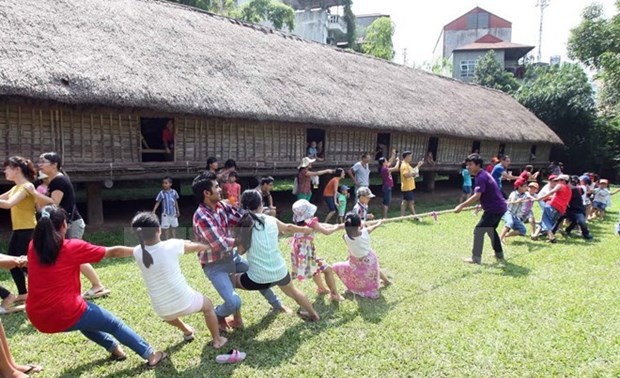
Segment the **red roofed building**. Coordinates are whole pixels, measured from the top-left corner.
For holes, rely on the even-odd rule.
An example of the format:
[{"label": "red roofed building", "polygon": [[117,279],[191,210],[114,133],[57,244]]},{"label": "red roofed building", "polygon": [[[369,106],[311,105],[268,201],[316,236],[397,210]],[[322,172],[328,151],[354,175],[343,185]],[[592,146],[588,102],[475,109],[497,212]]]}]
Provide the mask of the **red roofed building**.
[{"label": "red roofed building", "polygon": [[438,41],[441,45],[442,57],[450,60],[453,64],[452,77],[465,81],[473,80],[476,62],[490,50],[494,51],[497,59],[507,71],[513,72],[517,77],[523,73],[518,61],[535,47],[511,43],[512,23],[479,7],[477,7],[445,25]]}]

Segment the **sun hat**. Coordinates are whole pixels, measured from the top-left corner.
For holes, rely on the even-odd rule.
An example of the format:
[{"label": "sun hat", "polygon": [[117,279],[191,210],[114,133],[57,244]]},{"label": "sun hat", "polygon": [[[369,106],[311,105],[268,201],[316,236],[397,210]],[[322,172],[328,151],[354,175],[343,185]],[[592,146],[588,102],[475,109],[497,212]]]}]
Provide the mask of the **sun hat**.
[{"label": "sun hat", "polygon": [[308,201],[304,199],[300,199],[294,203],[292,208],[293,212],[293,220],[295,223],[305,221],[313,217],[318,207],[314,205]]},{"label": "sun hat", "polygon": [[297,167],[299,168],[303,168],[308,167],[308,166],[316,161],[316,159],[312,159],[308,157],[304,157],[302,160],[301,165]]},{"label": "sun hat", "polygon": [[528,187],[534,187],[538,189],[539,187],[538,183],[534,182],[530,182],[528,185]]},{"label": "sun hat", "polygon": [[570,181],[570,177],[569,176],[565,174],[560,174],[562,175],[558,175],[554,180],[555,181],[564,180],[562,181],[568,182]]},{"label": "sun hat", "polygon": [[555,181],[558,176],[556,175],[552,175],[554,174],[550,175],[548,178],[548,181]]},{"label": "sun hat", "polygon": [[375,196],[372,192],[368,187],[360,187],[357,191],[357,197],[366,196],[370,198],[374,198]]}]

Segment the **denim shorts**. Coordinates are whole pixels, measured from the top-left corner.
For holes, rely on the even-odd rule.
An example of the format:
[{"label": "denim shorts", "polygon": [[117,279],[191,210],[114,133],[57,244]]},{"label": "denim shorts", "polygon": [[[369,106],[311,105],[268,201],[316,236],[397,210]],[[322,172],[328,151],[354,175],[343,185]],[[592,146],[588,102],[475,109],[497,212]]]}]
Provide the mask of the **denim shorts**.
[{"label": "denim shorts", "polygon": [[402,192],[403,200],[406,201],[410,202],[414,201],[414,194],[413,190],[409,191]]},{"label": "denim shorts", "polygon": [[392,196],[392,188],[384,188],[383,191],[383,205],[385,206],[389,206],[391,202]]},{"label": "denim shorts", "polygon": [[605,211],[607,206],[606,203],[605,203],[598,201],[593,201],[592,204],[593,207],[597,209],[599,209]]},{"label": "denim shorts", "polygon": [[520,235],[525,235],[527,231],[525,226],[524,224],[519,217],[512,214],[512,213],[508,211],[504,214],[503,219],[506,227],[513,230],[518,231]]},{"label": "denim shorts", "polygon": [[465,194],[471,194],[472,192],[472,186],[467,186],[463,185],[462,188],[462,192]]},{"label": "denim shorts", "polygon": [[333,196],[324,196],[324,201],[325,201],[330,212],[335,211],[337,210]]}]

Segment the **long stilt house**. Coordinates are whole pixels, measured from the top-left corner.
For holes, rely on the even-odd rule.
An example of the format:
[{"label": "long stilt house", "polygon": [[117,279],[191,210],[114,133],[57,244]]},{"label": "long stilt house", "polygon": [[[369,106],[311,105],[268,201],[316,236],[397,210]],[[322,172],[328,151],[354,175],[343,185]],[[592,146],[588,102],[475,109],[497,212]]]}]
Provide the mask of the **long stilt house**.
[{"label": "long stilt house", "polygon": [[[507,94],[309,41],[288,34],[163,1],[149,0],[3,0],[0,14],[0,156],[19,155],[33,158],[51,149],[62,154],[66,168],[75,182],[87,182],[90,223],[102,222],[100,189],[104,180],[139,180],[171,173],[178,177],[192,177],[204,167],[207,156],[236,160],[242,171],[251,174],[291,175],[311,140],[324,142],[325,166],[342,166],[355,162],[362,151],[374,152],[376,145],[413,150],[415,158],[422,158],[430,149],[436,158],[432,171],[453,170],[465,155],[477,149],[487,159],[499,153],[511,154],[514,164],[545,163],[552,144],[563,143],[554,132]],[[165,156],[161,137],[163,128],[172,119],[175,126],[173,156]]]}]

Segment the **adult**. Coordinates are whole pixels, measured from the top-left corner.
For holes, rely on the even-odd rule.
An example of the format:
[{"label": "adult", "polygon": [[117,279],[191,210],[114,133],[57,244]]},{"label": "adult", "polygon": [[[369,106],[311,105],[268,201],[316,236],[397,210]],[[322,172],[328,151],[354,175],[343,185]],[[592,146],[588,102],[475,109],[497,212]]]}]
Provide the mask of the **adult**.
[{"label": "adult", "polygon": [[400,210],[400,215],[403,216],[407,207],[408,207],[412,215],[416,215],[415,208],[414,190],[416,189],[415,178],[419,176],[419,168],[424,164],[420,160],[414,168],[411,164],[412,160],[412,151],[404,151],[402,155],[402,161],[399,168],[400,172],[401,186],[402,198]]},{"label": "adult", "polygon": [[532,174],[533,169],[533,165],[526,165],[523,170],[515,181],[513,185],[515,189],[520,187],[524,184],[527,184],[529,180],[530,181],[536,181],[540,172],[540,171],[533,173]]},{"label": "adult", "polygon": [[466,207],[479,201],[484,213],[474,229],[474,238],[471,258],[464,260],[467,263],[480,264],[484,242],[484,235],[487,234],[491,240],[497,261],[504,262],[504,255],[502,245],[496,229],[507,210],[506,202],[500,190],[492,176],[482,168],[483,160],[478,154],[471,154],[465,160],[467,168],[472,176],[475,176],[474,190],[474,194],[455,208],[455,213],[459,213]]},{"label": "adult", "polygon": [[219,169],[219,160],[215,157],[212,156],[207,158],[206,170],[212,172],[216,175],[216,179],[222,183],[226,181],[230,172],[236,170],[236,164],[234,160],[230,159],[226,161],[224,169]]},{"label": "adult", "polygon": [[105,257],[127,257],[132,255],[134,248],[121,246],[109,247],[96,246],[81,240],[65,238],[68,226],[65,210],[54,205],[48,205],[42,208],[33,235],[33,240],[28,249],[28,280],[30,292],[26,302],[28,318],[35,328],[44,333],[54,333],[80,331],[86,337],[104,348],[111,353],[111,359],[119,361],[128,358],[119,344],[125,345],[147,361],[148,367],[154,367],[167,358],[167,354],[154,349],[121,320],[92,302],[86,302],[80,294],[80,266],[85,263],[93,263],[101,261]]},{"label": "adult", "polygon": [[548,202],[544,204],[540,230],[531,237],[535,241],[542,233],[546,233],[548,237],[548,241],[552,243],[556,243],[556,238],[553,229],[555,224],[561,215],[564,215],[566,211],[572,196],[572,192],[568,184],[571,178],[567,175],[563,174],[556,177],[552,180],[554,183],[548,193],[537,198],[540,201],[550,198]]},{"label": "adult", "polygon": [[566,235],[570,235],[573,229],[578,225],[581,229],[582,237],[587,240],[593,239],[593,237],[590,233],[586,223],[586,210],[583,199],[583,190],[580,184],[580,178],[577,176],[571,176],[570,181],[571,197],[566,212],[556,222],[553,228],[554,235],[562,225],[564,219],[568,219],[571,223],[565,230]]},{"label": "adult", "polygon": [[[29,244],[36,224],[35,214],[36,210],[34,197],[30,192],[35,189],[32,183],[35,179],[35,171],[33,163],[28,159],[18,156],[12,156],[4,162],[4,171],[6,180],[11,181],[15,184],[9,191],[0,195],[0,208],[5,209],[10,209],[11,219],[12,231],[8,247],[8,254],[12,256],[23,256],[27,254]],[[5,290],[0,290],[0,294],[3,298],[3,306],[9,307],[14,301],[25,301],[27,297],[26,277],[22,268],[15,267],[10,270],[13,279],[18,290],[18,296],[13,299],[5,296],[8,292]]]},{"label": "adult", "polygon": [[320,176],[326,174],[330,174],[335,171],[331,169],[327,169],[319,171],[310,171],[315,160],[304,156],[301,163],[298,167],[297,178],[297,199],[304,199],[310,201],[312,194],[312,188],[311,181],[312,177]]},{"label": "adult", "polygon": [[[243,322],[240,311],[241,305],[241,299],[235,291],[229,276],[233,273],[242,273],[248,271],[248,263],[234,249],[235,241],[232,235],[232,230],[237,224],[241,216],[237,210],[229,204],[222,202],[221,189],[214,172],[205,171],[194,179],[192,185],[192,191],[199,205],[193,216],[193,225],[195,240],[211,247],[199,255],[201,265],[205,274],[223,300],[223,304],[216,306],[215,311],[221,328],[225,330],[230,327],[237,328],[243,328]],[[290,312],[290,310],[282,305],[279,299],[271,289],[261,290],[262,295],[267,299],[275,311],[284,312]],[[234,315],[230,323],[226,320],[229,315]]]},{"label": "adult", "polygon": [[273,189],[274,178],[270,176],[260,178],[259,186],[255,189],[261,194],[262,200],[263,210],[264,214],[266,214],[275,217],[277,212],[273,202],[273,198],[271,194],[271,190]]},{"label": "adult", "polygon": [[31,374],[43,371],[43,367],[32,364],[22,365],[15,362],[9,347],[4,328],[0,319],[0,377],[7,378],[27,378]]},{"label": "adult", "polygon": [[162,142],[164,146],[165,152],[166,153],[165,158],[166,161],[174,161],[174,138],[175,130],[174,119],[169,119],[166,124],[162,132]]},{"label": "adult", "polygon": [[355,163],[347,172],[350,178],[354,181],[355,189],[354,189],[357,194],[357,188],[362,187],[369,187],[370,181],[369,183],[370,170],[369,163],[370,159],[370,155],[367,153],[363,153],[361,156],[361,160]]},{"label": "adult", "polygon": [[515,180],[519,178],[512,175],[512,171],[507,171],[511,163],[511,159],[508,155],[504,155],[500,157],[499,162],[492,168],[491,174],[498,187],[503,195],[504,199],[508,198],[507,194],[502,190],[502,180]]},{"label": "adult", "polygon": [[294,286],[285,261],[279,248],[278,234],[282,232],[291,233],[299,232],[309,234],[313,232],[313,228],[289,224],[285,224],[273,217],[262,214],[262,204],[260,196],[254,191],[248,190],[243,193],[241,200],[242,209],[245,211],[236,230],[236,243],[241,254],[246,253],[249,267],[246,272],[233,274],[233,278],[236,288],[247,290],[260,290],[267,289],[273,286],[277,286],[288,296],[296,301],[303,308],[298,313],[301,317],[310,320],[319,320],[319,316],[306,296]]},{"label": "adult", "polygon": [[[35,190],[30,189],[29,191],[34,197],[37,203],[40,207],[51,204],[56,205],[64,209],[67,215],[67,227],[66,237],[69,239],[82,239],[85,228],[85,223],[76,206],[76,198],[74,188],[69,178],[62,173],[62,158],[57,152],[46,152],[40,155],[38,162],[39,171],[46,175],[47,187],[47,191],[44,195]],[[91,283],[91,288],[83,294],[86,299],[90,299],[110,294],[110,290],[105,288],[91,264],[85,264],[79,268],[81,272]]]},{"label": "adult", "polygon": [[379,158],[378,162],[379,164],[379,172],[381,176],[382,180],[382,190],[383,196],[382,200],[383,204],[383,219],[387,218],[388,212],[392,197],[392,193],[394,185],[394,181],[392,175],[392,173],[399,171],[400,167],[400,161],[396,154],[396,150],[393,149],[389,160],[383,157]]},{"label": "adult", "polygon": [[336,214],[338,202],[338,197],[339,191],[338,191],[340,180],[344,178],[344,169],[340,168],[337,168],[332,179],[328,183],[325,188],[323,192],[323,198],[328,208],[328,213],[325,219],[324,223],[328,223],[331,218]]}]

